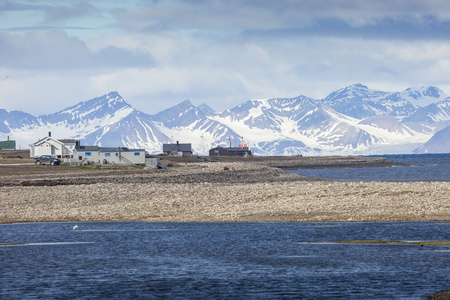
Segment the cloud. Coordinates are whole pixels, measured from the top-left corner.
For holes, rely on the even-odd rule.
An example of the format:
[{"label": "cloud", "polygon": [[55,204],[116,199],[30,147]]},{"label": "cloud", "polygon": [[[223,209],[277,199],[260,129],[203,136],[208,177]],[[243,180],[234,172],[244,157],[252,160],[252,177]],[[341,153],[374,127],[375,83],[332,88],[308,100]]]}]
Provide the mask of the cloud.
[{"label": "cloud", "polygon": [[5,109],[18,110],[26,112],[36,116],[44,114],[54,113],[73,104],[93,98],[93,95],[97,96],[98,91],[91,88],[88,81],[89,73],[68,72],[64,71],[44,72],[35,72],[6,69],[0,68],[1,74],[7,74],[7,78],[0,79],[0,107]]},{"label": "cloud", "polygon": [[313,24],[308,27],[300,28],[288,28],[264,30],[247,30],[243,32],[243,38],[247,39],[270,38],[275,40],[300,37],[330,37],[341,38],[364,39],[403,40],[431,40],[436,39],[445,40],[449,40],[450,22],[439,22],[430,16],[425,16],[418,22],[414,21],[409,18],[386,18],[379,20],[374,24],[367,23],[363,25],[354,26],[347,21],[336,18],[332,18],[316,19]]},{"label": "cloud", "polygon": [[7,0],[0,0],[0,12],[5,11],[14,11],[33,10],[39,9],[43,6],[34,4],[28,3],[19,3]]},{"label": "cloud", "polygon": [[28,32],[23,35],[14,35],[6,33],[0,33],[0,47],[2,50],[2,54],[0,58],[0,67],[10,68],[43,70],[41,71],[60,69],[68,70],[85,69],[94,69],[135,68],[148,68],[154,66],[155,62],[152,56],[148,53],[141,50],[131,51],[127,49],[110,46],[105,47],[96,52],[91,51],[84,42],[74,37],[70,37],[66,34],[60,31],[47,31],[37,32]]},{"label": "cloud", "polygon": [[101,17],[101,10],[89,2],[83,2],[79,2],[67,3],[62,2],[58,2],[58,5],[48,5],[43,7],[43,11],[45,12],[45,18],[43,22],[45,24],[53,24],[56,22],[60,22],[65,24],[71,20],[87,16],[94,16]]},{"label": "cloud", "polygon": [[450,4],[445,0],[375,1],[345,0],[245,0],[191,0],[151,1],[139,0],[117,1],[76,1],[47,0],[41,1],[21,0],[21,7],[16,2],[0,0],[0,41],[0,70],[12,79],[0,81],[0,108],[13,108],[12,97],[30,105],[40,102],[39,110],[53,110],[52,103],[58,103],[60,108],[116,90],[132,105],[146,113],[155,113],[189,98],[195,105],[205,102],[217,110],[225,109],[251,98],[293,97],[301,94],[316,98],[322,98],[335,89],[358,82],[383,90],[402,90],[410,86],[432,84],[444,89],[447,85],[445,79],[450,77],[450,49],[448,43],[450,28]]},{"label": "cloud", "polygon": [[125,8],[115,10],[114,14],[119,25],[126,30],[147,32],[156,31],[182,31],[187,34],[198,35],[210,32],[219,33],[248,33],[264,35],[265,37],[286,36],[329,36],[359,38],[416,39],[449,39],[448,32],[450,28],[450,3],[440,0],[425,0],[397,1],[386,0],[372,1],[347,0],[339,1],[332,0],[312,1],[265,1],[213,0],[211,1],[176,1],[152,3],[136,9]]}]

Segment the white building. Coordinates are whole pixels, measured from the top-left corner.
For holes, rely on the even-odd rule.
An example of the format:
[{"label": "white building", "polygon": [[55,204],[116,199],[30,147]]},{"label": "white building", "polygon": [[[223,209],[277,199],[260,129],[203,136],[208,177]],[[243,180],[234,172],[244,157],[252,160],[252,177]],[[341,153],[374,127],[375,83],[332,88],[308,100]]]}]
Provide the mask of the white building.
[{"label": "white building", "polygon": [[145,149],[129,149],[125,147],[110,147],[88,146],[80,146],[79,140],[71,139],[63,139],[59,140],[52,138],[50,132],[48,136],[30,145],[30,157],[34,158],[44,155],[51,155],[63,159],[64,162],[72,164],[108,164],[131,165],[146,165],[146,156]]},{"label": "white building", "polygon": [[90,164],[103,164],[142,165],[146,165],[146,158],[145,149],[129,149],[125,147],[110,147],[88,146],[80,146],[75,149],[74,154],[74,160],[83,161]]},{"label": "white building", "polygon": [[50,136],[48,136],[34,143],[29,145],[30,147],[30,157],[35,158],[33,157],[38,157],[44,155],[52,155],[59,158],[72,158],[74,151],[79,144],[79,141],[74,139],[65,139],[59,140],[55,139]]}]

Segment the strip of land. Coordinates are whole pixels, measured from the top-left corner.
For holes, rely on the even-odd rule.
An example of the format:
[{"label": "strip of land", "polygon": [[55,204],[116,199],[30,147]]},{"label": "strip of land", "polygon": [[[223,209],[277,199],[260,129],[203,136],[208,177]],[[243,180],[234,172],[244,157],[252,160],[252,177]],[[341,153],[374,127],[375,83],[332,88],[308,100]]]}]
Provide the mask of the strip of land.
[{"label": "strip of land", "polygon": [[[93,167],[83,168],[59,166],[0,166],[0,223],[74,221],[136,221],[159,222],[231,222],[264,221],[318,222],[329,221],[450,221],[450,182],[412,182],[406,183],[384,182],[337,182],[316,180],[283,171],[291,166],[312,163],[312,158],[282,158],[222,159],[218,161],[206,161],[193,158],[165,158],[162,162],[171,167],[167,170],[128,168],[107,168]],[[384,166],[394,163],[378,158],[352,157],[314,158],[316,167],[333,164],[340,167],[344,164],[355,166]]]}]

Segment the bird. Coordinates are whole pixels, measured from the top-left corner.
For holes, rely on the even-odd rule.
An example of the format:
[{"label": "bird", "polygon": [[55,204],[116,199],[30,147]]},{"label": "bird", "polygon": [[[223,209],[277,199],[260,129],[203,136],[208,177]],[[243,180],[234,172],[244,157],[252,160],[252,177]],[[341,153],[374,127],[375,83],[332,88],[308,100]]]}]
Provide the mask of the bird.
[{"label": "bird", "polygon": [[78,225],[75,225],[73,228],[73,230],[76,230],[78,227]]}]

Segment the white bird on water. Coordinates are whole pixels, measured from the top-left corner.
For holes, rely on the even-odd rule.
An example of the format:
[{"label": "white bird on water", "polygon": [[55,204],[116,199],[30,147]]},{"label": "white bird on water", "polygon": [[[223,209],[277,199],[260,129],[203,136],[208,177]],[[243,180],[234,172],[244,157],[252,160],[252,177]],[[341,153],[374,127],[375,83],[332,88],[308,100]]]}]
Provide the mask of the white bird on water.
[{"label": "white bird on water", "polygon": [[73,230],[76,230],[78,227],[78,225],[75,225],[73,228]]}]

